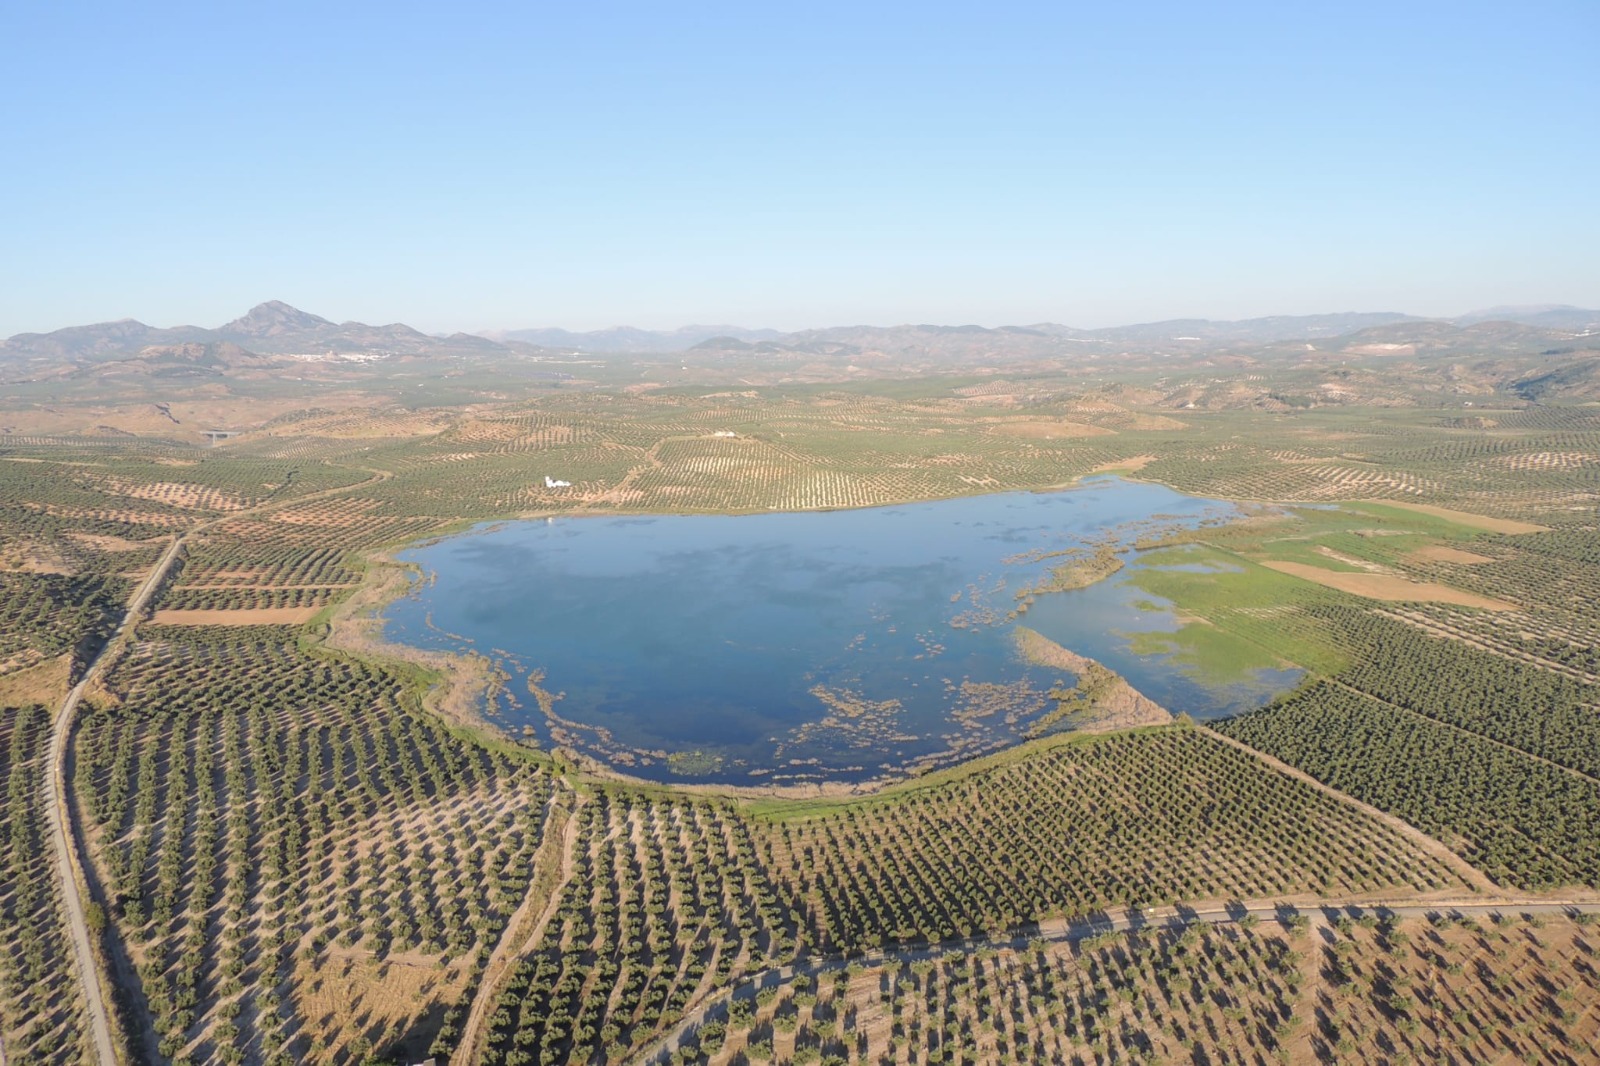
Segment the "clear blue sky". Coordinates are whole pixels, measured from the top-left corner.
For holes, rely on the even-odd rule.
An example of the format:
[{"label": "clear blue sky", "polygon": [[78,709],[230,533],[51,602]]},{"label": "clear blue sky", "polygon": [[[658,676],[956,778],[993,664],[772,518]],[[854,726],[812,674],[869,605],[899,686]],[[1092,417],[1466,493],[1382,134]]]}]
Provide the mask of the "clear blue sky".
[{"label": "clear blue sky", "polygon": [[1447,315],[1494,303],[1600,303],[1600,2],[1177,3],[669,3],[91,3],[22,1],[0,5],[0,335],[128,316],[158,325],[217,324],[273,297],[329,317],[453,329],[721,322],[789,328],[845,323],[1058,321],[1089,326],[1162,318],[1384,309]]}]

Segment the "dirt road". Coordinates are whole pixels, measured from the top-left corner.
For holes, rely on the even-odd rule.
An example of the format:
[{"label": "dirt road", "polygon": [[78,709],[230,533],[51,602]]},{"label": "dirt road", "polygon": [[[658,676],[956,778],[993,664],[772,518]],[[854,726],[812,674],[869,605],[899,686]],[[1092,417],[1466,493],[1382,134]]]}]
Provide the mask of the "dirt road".
[{"label": "dirt road", "polygon": [[[208,520],[175,537],[137,588],[120,623],[65,698],[53,720],[46,771],[42,783],[42,803],[57,861],[60,889],[85,1006],[95,1062],[101,1066],[116,1066],[127,1057],[118,1055],[120,1036],[113,1036],[108,990],[103,986],[87,923],[85,902],[89,884],[82,864],[84,857],[72,819],[66,788],[66,754],[75,714],[84,693],[138,621],[179,557],[186,539],[222,522],[350,490],[354,485],[312,493],[288,500],[272,500],[250,509]],[[368,484],[385,480],[391,475],[384,471],[365,471],[374,475]]]},{"label": "dirt road", "polygon": [[761,972],[709,998],[660,1039],[630,1060],[635,1066],[663,1063],[685,1043],[685,1038],[708,1019],[724,1016],[728,1003],[734,998],[753,998],[760,989],[779,986],[801,975],[812,977],[855,964],[871,967],[889,962],[911,963],[939,958],[951,952],[970,952],[988,949],[1023,949],[1036,942],[1070,943],[1110,933],[1141,929],[1181,929],[1198,923],[1235,923],[1249,919],[1286,922],[1297,916],[1331,924],[1341,917],[1424,918],[1433,915],[1487,916],[1495,914],[1564,915],[1576,913],[1600,914],[1600,903],[1507,898],[1496,901],[1426,902],[1409,901],[1356,903],[1336,901],[1299,906],[1268,902],[1257,902],[1130,911],[1044,925],[1035,930],[1007,936],[969,938],[902,950],[881,950],[851,957],[817,958]]},{"label": "dirt road", "polygon": [[42,796],[50,837],[56,853],[61,895],[84,1001],[95,1060],[101,1066],[116,1066],[119,1058],[110,1020],[107,990],[103,987],[85,914],[86,883],[66,793],[65,766],[67,746],[76,709],[89,684],[96,678],[110,651],[118,644],[143,611],[180,554],[185,537],[179,536],[171,543],[137,589],[120,624],[68,694],[54,718]]},{"label": "dirt road", "polygon": [[[564,819],[558,846],[554,839],[547,837],[547,842],[560,848],[553,886],[543,899],[537,899],[533,891],[537,878],[530,882],[529,892],[506,926],[505,933],[486,966],[456,1050],[449,1059],[450,1066],[462,1066],[475,1061],[490,1012],[506,969],[514,965],[523,948],[537,944],[560,903],[565,887],[573,876],[579,825],[576,812],[585,800],[581,795],[570,810],[558,806],[553,797],[550,805],[551,819],[559,809]],[[530,929],[524,933],[523,927],[535,902],[540,903],[541,908]]]}]

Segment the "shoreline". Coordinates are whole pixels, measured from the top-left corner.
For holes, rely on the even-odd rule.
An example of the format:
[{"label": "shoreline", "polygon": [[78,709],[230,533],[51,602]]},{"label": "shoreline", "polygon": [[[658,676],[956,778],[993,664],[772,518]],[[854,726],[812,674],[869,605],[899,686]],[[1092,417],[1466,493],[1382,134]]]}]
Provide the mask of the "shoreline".
[{"label": "shoreline", "polygon": [[[1065,737],[1096,732],[1094,722],[1087,728],[1034,737],[1022,734],[996,748],[973,754],[955,754],[951,761],[904,773],[887,773],[860,781],[817,781],[789,784],[754,784],[661,781],[634,775],[597,757],[562,744],[536,745],[485,711],[489,697],[504,680],[504,668],[484,653],[432,650],[394,642],[383,637],[382,611],[432,577],[417,564],[399,561],[397,552],[438,544],[448,538],[489,532],[511,522],[568,517],[736,517],[769,514],[807,514],[876,509],[1014,493],[1035,495],[1072,491],[1097,478],[1161,487],[1191,499],[1244,506],[1230,523],[1281,519],[1252,509],[1334,504],[1395,503],[1387,500],[1277,501],[1189,493],[1161,481],[1137,476],[1143,462],[1134,467],[1112,464],[1080,474],[1069,481],[1041,487],[880,503],[858,508],[818,508],[806,510],[654,511],[584,506],[560,511],[543,510],[450,525],[411,540],[375,550],[364,558],[366,573],[354,593],[309,624],[314,631],[319,621],[326,628],[317,641],[339,653],[372,658],[424,673],[427,682],[418,691],[420,705],[448,723],[530,756],[559,759],[586,779],[634,788],[737,800],[839,800],[866,799]],[[1155,726],[1155,722],[1130,723],[1131,729]],[[1107,721],[1098,729],[1119,728]],[[1097,582],[1112,574],[1096,574]]]},{"label": "shoreline", "polygon": [[577,769],[582,780],[619,785],[647,793],[665,793],[720,799],[748,805],[771,800],[793,805],[798,812],[817,802],[827,806],[892,799],[901,793],[911,793],[980,772],[992,765],[1004,765],[1032,754],[1071,744],[1094,743],[1112,733],[1173,729],[1201,729],[1199,725],[1172,718],[1163,723],[1135,725],[1111,730],[1069,730],[1038,737],[1018,736],[1016,743],[958,759],[950,764],[903,776],[877,778],[861,782],[819,782],[803,785],[781,785],[751,786],[731,784],[655,781],[626,774],[582,754],[562,748],[553,753]]},{"label": "shoreline", "polygon": [[[336,652],[422,672],[427,682],[417,693],[421,708],[443,719],[448,724],[482,734],[495,741],[513,744],[533,755],[544,750],[526,745],[480,709],[497,682],[498,667],[490,657],[474,652],[466,653],[427,649],[388,641],[383,632],[382,612],[391,604],[408,595],[428,578],[420,567],[394,558],[399,548],[383,548],[365,557],[366,572],[356,591],[319,620],[325,628],[316,643]],[[420,539],[416,544],[456,534],[444,533]]]},{"label": "shoreline", "polygon": [[[580,779],[634,788],[739,801],[842,801],[870,799],[1040,746],[1120,728],[1108,722],[1042,735],[1019,734],[995,747],[973,753],[950,752],[951,759],[899,773],[890,771],[861,781],[813,781],[789,784],[748,784],[657,780],[634,775],[595,756],[560,743],[535,744],[485,711],[491,694],[507,679],[503,665],[483,652],[428,649],[387,640],[383,632],[383,611],[437,576],[417,564],[398,560],[398,552],[435,545],[447,539],[490,532],[511,522],[568,517],[737,517],[767,514],[807,514],[874,509],[1014,493],[1034,495],[1073,491],[1094,477],[1159,486],[1191,499],[1222,503],[1241,502],[1185,493],[1159,482],[1128,477],[1119,472],[1096,470],[1057,485],[872,505],[860,508],[820,508],[803,511],[676,512],[580,508],[562,511],[540,511],[450,525],[411,540],[382,547],[364,557],[365,574],[353,593],[307,624],[312,631],[323,625],[316,641],[336,653],[371,659],[424,675],[417,693],[421,708],[440,717],[449,726],[465,729],[492,743],[510,746],[526,756],[554,759],[576,771]],[[1161,727],[1148,719],[1124,728]],[[1114,571],[1097,574],[1090,585],[1113,575]],[[1260,517],[1243,512],[1234,522]]]}]

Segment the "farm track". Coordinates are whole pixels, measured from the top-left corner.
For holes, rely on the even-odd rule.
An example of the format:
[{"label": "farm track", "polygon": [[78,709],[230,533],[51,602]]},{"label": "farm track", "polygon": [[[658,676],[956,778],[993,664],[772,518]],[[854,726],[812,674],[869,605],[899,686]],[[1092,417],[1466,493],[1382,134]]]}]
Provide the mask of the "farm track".
[{"label": "farm track", "polygon": [[246,515],[267,512],[286,505],[345,492],[391,478],[387,471],[368,470],[374,477],[358,485],[328,489],[287,500],[269,500],[253,508],[225,513],[177,534],[136,589],[119,624],[85,668],[53,717],[42,799],[60,879],[59,886],[85,1006],[95,1062],[102,1066],[115,1066],[127,1060],[117,1047],[127,1040],[119,1025],[115,1035],[107,990],[89,932],[85,904],[92,901],[104,907],[73,818],[71,802],[67,792],[67,763],[76,710],[86,691],[120,649],[179,558],[188,538],[214,525]]},{"label": "farm track", "polygon": [[622,478],[605,494],[608,502],[619,503],[626,500],[638,479],[646,474],[665,469],[660,457],[661,449],[666,445],[673,442],[700,439],[698,434],[665,436],[655,442],[642,456],[643,461],[629,468]]},{"label": "farm track", "polygon": [[136,591],[120,624],[72,688],[54,718],[44,781],[44,806],[61,882],[60,886],[89,1023],[95,1061],[104,1066],[116,1066],[119,1060],[112,1034],[111,1014],[85,916],[85,896],[94,896],[84,867],[66,790],[66,759],[75,713],[85,691],[143,611],[179,557],[186,535],[176,536]]},{"label": "farm track", "polygon": [[465,1066],[475,1061],[483,1027],[507,963],[515,957],[523,946],[538,943],[560,903],[566,886],[571,879],[575,862],[579,824],[575,814],[587,799],[580,794],[570,810],[558,804],[559,792],[550,801],[548,820],[553,820],[558,809],[564,811],[566,816],[560,840],[560,859],[557,874],[536,920],[525,937],[518,934],[535,900],[534,890],[539,878],[533,878],[522,903],[506,925],[506,931],[487,963],[459,1042],[449,1061],[454,1066]]},{"label": "farm track", "polygon": [[1205,734],[1232,746],[1283,773],[1347,805],[1388,826],[1446,865],[1473,890],[1492,894],[1502,890],[1490,878],[1444,844],[1399,817],[1365,803],[1328,785],[1280,760],[1215,730],[1206,729]]},{"label": "farm track", "polygon": [[1156,929],[1177,931],[1200,924],[1236,924],[1250,919],[1285,923],[1300,915],[1317,924],[1330,925],[1342,917],[1425,918],[1436,915],[1489,917],[1498,914],[1549,915],[1600,914],[1600,902],[1551,900],[1535,898],[1508,898],[1497,901],[1435,902],[1350,902],[1333,900],[1300,906],[1260,901],[1191,908],[1164,908],[1147,912],[1133,910],[1057,924],[1045,922],[1034,932],[941,942],[917,948],[818,958],[761,972],[707,999],[698,1009],[684,1017],[672,1030],[628,1061],[638,1066],[653,1066],[668,1061],[694,1030],[737,998],[750,998],[764,988],[777,987],[800,976],[813,977],[855,964],[871,966],[897,962],[906,964],[936,959],[949,953],[1025,949],[1035,943],[1074,943],[1111,933]]},{"label": "farm track", "polygon": [[[1306,671],[1308,677],[1318,677],[1336,687],[1379,703],[1401,713],[1418,717],[1437,725],[1482,740],[1549,766],[1556,770],[1599,785],[1600,779],[1574,768],[1565,766],[1501,740],[1397,704],[1333,676],[1314,671],[1301,664],[1286,660]],[[1586,680],[1589,676],[1562,669],[1540,658],[1511,655],[1499,649],[1468,640],[1450,631],[1434,632],[1430,627],[1402,614],[1375,607],[1373,613],[1440,637],[1457,640],[1486,652],[1546,669],[1576,680]],[[1276,651],[1243,633],[1233,633],[1269,654],[1278,655]],[[1359,802],[1350,797],[1324,786],[1308,776],[1304,779],[1348,802]],[[1206,540],[1196,542],[1217,551],[1236,554],[1227,548]],[[1292,767],[1267,757],[1276,766],[1298,775]],[[1371,807],[1370,811],[1389,821],[1394,818]],[[1258,756],[1264,755],[1245,745],[1244,749]]]},{"label": "farm track", "polygon": [[1487,636],[1439,620],[1416,615],[1409,612],[1380,609],[1375,613],[1411,626],[1437,637],[1455,640],[1473,648],[1543,669],[1585,684],[1600,684],[1600,676],[1534,655],[1502,644]]}]

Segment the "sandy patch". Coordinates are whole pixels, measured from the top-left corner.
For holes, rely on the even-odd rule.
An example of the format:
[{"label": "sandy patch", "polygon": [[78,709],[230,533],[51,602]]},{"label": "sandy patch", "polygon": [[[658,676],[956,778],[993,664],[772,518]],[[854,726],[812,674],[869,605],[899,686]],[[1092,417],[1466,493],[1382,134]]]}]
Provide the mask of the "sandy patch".
[{"label": "sandy patch", "polygon": [[1510,535],[1549,532],[1549,527],[1514,520],[1497,518],[1458,511],[1436,506],[1390,500],[1371,500],[1367,502],[1397,507],[1440,518],[1473,528]]},{"label": "sandy patch", "polygon": [[1187,423],[1162,415],[1143,413],[1134,413],[1127,428],[1134,430],[1155,431],[1181,430],[1189,428]]},{"label": "sandy patch", "polygon": [[65,697],[71,686],[69,672],[72,658],[69,653],[34,663],[24,668],[6,672],[6,665],[0,662],[0,706],[26,706],[36,703],[54,705]]},{"label": "sandy patch", "polygon": [[36,544],[19,545],[16,550],[0,558],[0,571],[24,573],[65,575],[73,573],[74,569],[60,554],[48,545]]},{"label": "sandy patch", "polygon": [[155,611],[151,620],[154,624],[208,626],[233,626],[266,624],[281,625],[296,625],[306,623],[323,608],[313,606],[253,609],[168,609]]},{"label": "sandy patch", "polygon": [[1415,582],[1403,577],[1382,574],[1337,572],[1301,563],[1278,561],[1262,561],[1261,566],[1341,591],[1376,600],[1403,602],[1439,602],[1499,611],[1517,610],[1516,605],[1435,583]]},{"label": "sandy patch", "polygon": [[990,431],[996,435],[1029,439],[1076,439],[1116,434],[1113,430],[1088,424],[1066,421],[1024,421],[1002,423],[992,426]]},{"label": "sandy patch", "polygon": [[1439,562],[1463,565],[1476,565],[1494,562],[1494,558],[1456,548],[1439,545],[1419,549],[1408,554],[1407,559],[1422,562]]},{"label": "sandy patch", "polygon": [[1138,472],[1151,463],[1156,461],[1158,456],[1145,454],[1101,464],[1090,472],[1097,473],[1116,471]]},{"label": "sandy patch", "polygon": [[463,976],[462,967],[408,956],[392,956],[381,960],[359,954],[339,955],[331,954],[315,959],[297,958],[292,979],[295,1004],[308,1032],[322,1042],[324,1050],[314,1055],[313,1062],[357,1061],[354,1057],[340,1059],[354,1041],[364,1038],[381,1048],[385,1039],[407,1030],[433,1003],[453,1001],[460,993]]},{"label": "sandy patch", "polygon": [[180,584],[173,586],[187,591],[196,590],[244,590],[268,592],[281,591],[335,589],[344,589],[358,587],[353,583],[344,583],[283,584],[219,583]]},{"label": "sandy patch", "polygon": [[1170,724],[1174,718],[1168,711],[1132,687],[1126,680],[1097,661],[1074,652],[1030,629],[1018,625],[1013,635],[1018,652],[1027,662],[1069,671],[1079,678],[1071,696],[1035,723],[1030,735],[1042,735],[1052,724],[1067,723],[1077,732],[1105,732],[1142,726]]},{"label": "sandy patch", "polygon": [[104,552],[122,552],[138,550],[164,545],[167,541],[164,536],[145,541],[131,540],[111,535],[90,533],[79,531],[68,531],[63,535],[77,542]]}]

